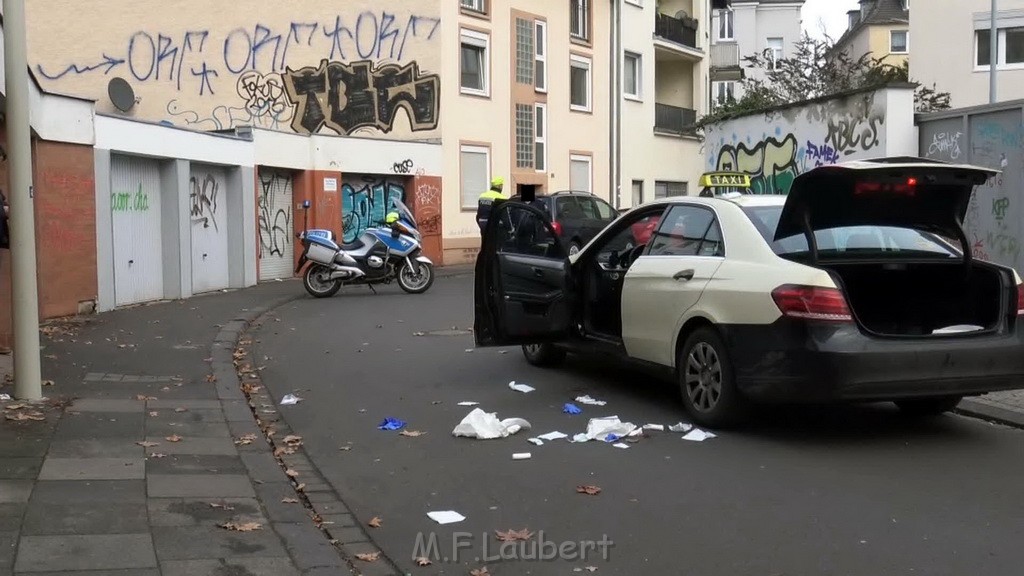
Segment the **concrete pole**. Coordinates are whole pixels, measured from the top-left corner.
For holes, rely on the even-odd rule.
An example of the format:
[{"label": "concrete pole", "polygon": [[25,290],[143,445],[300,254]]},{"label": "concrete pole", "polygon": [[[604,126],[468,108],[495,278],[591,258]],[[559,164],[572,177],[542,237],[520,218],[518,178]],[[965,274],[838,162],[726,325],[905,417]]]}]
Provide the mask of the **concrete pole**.
[{"label": "concrete pole", "polygon": [[998,39],[997,16],[997,0],[991,0],[991,17],[990,40],[990,103],[997,103],[997,83]]},{"label": "concrete pole", "polygon": [[41,398],[41,368],[34,215],[32,184],[32,157],[29,115],[29,84],[25,20],[25,0],[3,0],[4,61],[6,80],[6,118],[10,187],[9,200],[10,208],[9,229],[12,265],[12,311],[14,335],[14,361],[15,395],[17,399],[36,400]]}]

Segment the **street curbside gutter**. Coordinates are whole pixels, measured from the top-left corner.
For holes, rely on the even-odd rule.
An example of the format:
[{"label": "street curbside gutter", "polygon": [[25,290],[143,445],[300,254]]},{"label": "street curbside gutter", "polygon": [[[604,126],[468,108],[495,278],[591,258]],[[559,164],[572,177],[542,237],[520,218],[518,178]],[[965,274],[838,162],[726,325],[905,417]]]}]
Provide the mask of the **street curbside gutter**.
[{"label": "street curbside gutter", "polygon": [[963,399],[954,411],[955,413],[966,416],[981,419],[995,423],[1018,428],[1024,428],[1024,412],[1021,412],[996,406],[980,401],[969,399]]}]

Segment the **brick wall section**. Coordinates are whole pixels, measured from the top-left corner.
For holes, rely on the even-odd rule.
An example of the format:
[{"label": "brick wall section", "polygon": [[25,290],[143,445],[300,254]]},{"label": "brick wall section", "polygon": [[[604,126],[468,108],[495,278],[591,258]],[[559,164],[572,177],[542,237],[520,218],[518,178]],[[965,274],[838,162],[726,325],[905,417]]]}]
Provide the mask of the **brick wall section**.
[{"label": "brick wall section", "polygon": [[407,191],[407,197],[410,201],[408,205],[416,217],[420,232],[423,236],[423,253],[432,260],[436,266],[444,266],[444,258],[442,244],[442,212],[441,208],[442,188],[442,178],[434,176],[417,176],[411,179],[411,193]]}]

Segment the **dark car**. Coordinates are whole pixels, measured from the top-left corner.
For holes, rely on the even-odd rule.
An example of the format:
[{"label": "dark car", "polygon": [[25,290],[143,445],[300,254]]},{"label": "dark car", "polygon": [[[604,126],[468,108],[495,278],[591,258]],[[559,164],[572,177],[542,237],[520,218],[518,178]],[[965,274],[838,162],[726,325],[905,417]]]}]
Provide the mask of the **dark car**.
[{"label": "dark car", "polygon": [[[551,218],[553,228],[570,254],[576,253],[610,223],[618,217],[618,211],[602,199],[590,193],[575,191],[559,191],[549,194],[537,194],[536,199]],[[520,195],[515,195],[509,200],[522,201]]]}]

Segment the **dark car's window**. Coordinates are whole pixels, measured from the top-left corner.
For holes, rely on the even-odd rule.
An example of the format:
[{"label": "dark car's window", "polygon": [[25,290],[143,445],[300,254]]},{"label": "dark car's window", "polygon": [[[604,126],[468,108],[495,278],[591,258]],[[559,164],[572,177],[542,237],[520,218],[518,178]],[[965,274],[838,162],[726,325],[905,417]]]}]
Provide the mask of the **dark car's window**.
[{"label": "dark car's window", "polygon": [[[890,254],[921,256],[960,257],[955,243],[936,235],[908,228],[883,226],[864,225],[823,229],[815,232],[815,240],[819,253],[837,256],[841,255]],[[745,207],[744,211],[751,219],[758,230],[778,255],[797,255],[810,251],[804,234],[793,235],[776,241],[772,241],[782,213],[782,206]]]},{"label": "dark car's window", "polygon": [[551,257],[558,255],[554,253],[558,243],[556,239],[545,224],[546,220],[529,210],[516,206],[511,206],[504,209],[499,208],[495,213],[498,220],[498,252],[532,256]]},{"label": "dark car's window", "polygon": [[557,219],[561,219],[575,220],[583,218],[583,213],[575,198],[568,196],[560,196],[555,199]]},{"label": "dark car's window", "polygon": [[577,198],[585,217],[589,219],[609,222],[614,220],[614,211],[610,205],[603,201],[597,198]]},{"label": "dark car's window", "polygon": [[621,220],[617,223],[610,225],[618,231],[605,239],[596,246],[598,263],[609,264],[612,254],[617,252],[620,257],[625,256],[627,252],[637,247],[637,240],[634,234],[636,225],[652,219],[657,222],[664,212],[664,207],[650,212],[644,212],[645,217],[636,219],[632,219],[630,224],[626,225]]},{"label": "dark car's window", "polygon": [[659,256],[721,256],[724,252],[720,231],[715,220],[714,214],[710,209],[694,206],[674,206],[665,218],[652,238],[648,255]]}]

